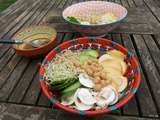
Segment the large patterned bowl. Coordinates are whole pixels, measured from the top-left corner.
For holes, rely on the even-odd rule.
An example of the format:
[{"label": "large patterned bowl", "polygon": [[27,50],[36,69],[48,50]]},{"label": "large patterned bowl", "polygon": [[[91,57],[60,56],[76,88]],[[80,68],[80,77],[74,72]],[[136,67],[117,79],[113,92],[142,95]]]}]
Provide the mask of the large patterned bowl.
[{"label": "large patterned bowl", "polygon": [[[83,2],[72,5],[66,8],[62,13],[63,17],[68,24],[75,30],[84,34],[97,35],[101,35],[105,34],[110,31],[117,27],[117,26],[127,15],[127,9],[122,6],[118,4],[112,2],[98,1],[86,1],[88,2]],[[105,24],[91,25],[81,25],[68,21],[67,18],[69,16],[73,16],[78,17],[82,16],[99,15],[104,15],[105,13],[109,13],[113,14],[118,18],[117,21],[114,22],[109,24]]]},{"label": "large patterned bowl", "polygon": [[[66,42],[60,45],[54,49],[47,55],[42,64],[40,69],[39,76],[40,84],[43,92],[48,98],[53,105],[58,107],[69,112],[78,114],[83,115],[93,116],[94,115],[98,115],[110,112],[110,111],[115,110],[120,107],[127,103],[134,95],[136,92],[139,86],[141,80],[140,69],[138,65],[138,63],[136,59],[132,53],[122,46],[112,41],[105,39],[101,38],[87,37],[82,37],[84,38],[79,38],[72,40]],[[128,66],[128,69],[126,74],[125,75],[128,79],[128,86],[125,91],[122,92],[119,96],[119,101],[115,104],[104,109],[100,110],[99,110],[79,111],[75,109],[62,105],[57,99],[58,96],[57,96],[49,91],[49,86],[50,85],[46,84],[44,77],[45,67],[47,63],[54,59],[54,56],[58,53],[62,52],[67,49],[73,50],[82,49],[94,49],[99,51],[100,52],[105,52],[109,50],[114,49],[118,50],[124,53],[127,57],[126,61]]]}]

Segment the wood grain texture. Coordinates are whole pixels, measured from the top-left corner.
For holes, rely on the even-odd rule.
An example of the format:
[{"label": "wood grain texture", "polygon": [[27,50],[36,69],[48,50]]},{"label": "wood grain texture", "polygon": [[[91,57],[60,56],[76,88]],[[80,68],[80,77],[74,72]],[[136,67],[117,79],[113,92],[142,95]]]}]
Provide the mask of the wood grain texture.
[{"label": "wood grain texture", "polygon": [[145,70],[146,76],[148,79],[147,83],[148,82],[149,83],[152,94],[155,99],[156,103],[156,107],[158,108],[159,111],[160,105],[159,101],[160,97],[160,89],[159,85],[160,87],[160,82],[159,80],[160,76],[155,65],[155,64],[152,59],[147,47],[146,46],[142,37],[143,36],[138,35],[134,35],[135,42],[137,46],[138,51],[141,58],[142,63],[141,63]]},{"label": "wood grain texture", "polygon": [[[135,97],[127,104],[120,109],[111,113],[110,115],[105,115],[100,117],[90,118],[85,117],[85,119],[94,119],[129,120],[127,119],[134,120],[151,120],[151,118],[157,119],[158,115],[160,115],[160,104],[159,100],[160,82],[160,67],[159,62],[160,38],[159,34],[160,26],[159,17],[160,13],[159,0],[107,0],[105,1],[115,2],[123,5],[127,8],[129,12],[128,17],[124,20],[120,26],[105,37],[116,42],[121,44],[130,49],[136,55],[139,60],[140,66],[141,67],[142,81],[139,89]],[[0,111],[1,109],[1,104],[7,111],[2,113],[4,114],[0,114],[0,118],[3,117],[3,119],[35,119],[57,119],[61,120],[66,119],[75,119],[79,120],[83,118],[82,117],[69,114],[58,109],[54,107],[54,111],[51,111],[51,106],[49,101],[46,96],[44,96],[40,88],[38,78],[38,67],[37,62],[40,62],[42,60],[30,60],[16,55],[11,46],[0,45],[0,101],[6,102],[10,102],[18,104],[24,104],[28,106],[23,106],[11,104],[0,103]],[[4,12],[0,13],[0,38],[10,38],[19,30],[31,25],[36,24],[48,24],[48,25],[56,28],[59,33],[57,38],[56,43],[53,47],[55,47],[59,44],[73,38],[82,37],[82,35],[77,33],[73,30],[69,29],[60,16],[63,9],[72,4],[79,2],[85,1],[87,0],[36,0],[38,1],[30,0],[19,0]],[[51,22],[47,22],[46,19],[48,16],[52,16]],[[124,116],[126,117],[115,116],[112,114]],[[136,117],[127,117],[129,116],[138,116]],[[32,73],[32,70],[36,70],[36,71]],[[141,118],[137,117],[141,115]],[[40,106],[42,107],[35,107]]]},{"label": "wood grain texture", "polygon": [[158,117],[157,119],[147,118],[133,117],[109,115],[106,115],[94,117],[86,117],[73,114],[70,114],[66,112],[59,110],[53,110],[45,108],[40,107],[26,106],[23,105],[7,104],[4,103],[0,105],[1,111],[0,118],[3,120],[36,120],[71,120],[69,119],[76,120],[80,120],[84,119],[89,120],[87,119],[94,120],[158,120]]},{"label": "wood grain texture", "polygon": [[[20,79],[16,86],[12,92],[12,94],[10,96],[8,101],[10,102],[19,103],[22,101],[23,97],[25,94],[28,88],[31,84],[32,80],[34,79],[35,75],[36,74],[39,67],[39,64],[37,64],[41,61],[39,59],[35,59],[37,60],[34,60],[29,64],[27,68],[24,72],[26,74],[23,74],[23,75]],[[40,86],[36,86],[34,87],[38,87]]]},{"label": "wood grain texture", "polygon": [[[137,99],[135,104],[134,106],[140,106],[138,107],[137,108],[137,109],[134,107],[132,108],[135,108],[135,109],[131,109],[131,110],[135,112],[132,113],[137,113],[137,110],[138,110],[139,115],[144,116],[154,116],[156,117],[158,115],[154,102],[152,98],[152,96],[150,92],[150,90],[147,83],[146,76],[144,74],[143,70],[139,61],[138,61],[140,66],[142,79],[141,82],[140,86],[136,95]],[[125,46],[126,47],[138,58],[140,58],[137,60],[142,59],[137,56],[136,50],[134,46],[133,41],[131,38],[131,36],[126,34],[122,34],[122,38]],[[131,104],[133,104],[132,102]]]},{"label": "wood grain texture", "polygon": [[19,63],[12,73],[9,77],[6,82],[0,90],[0,100],[3,101],[7,100],[10,95],[12,92],[14,88],[18,82],[21,77],[21,76],[23,73],[29,62],[29,60],[25,58],[23,58]]}]

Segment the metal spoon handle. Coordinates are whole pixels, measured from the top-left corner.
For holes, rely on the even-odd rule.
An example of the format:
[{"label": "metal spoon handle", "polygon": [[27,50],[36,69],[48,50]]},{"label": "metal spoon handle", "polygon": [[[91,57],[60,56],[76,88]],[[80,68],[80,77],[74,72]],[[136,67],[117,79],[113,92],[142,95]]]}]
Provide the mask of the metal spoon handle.
[{"label": "metal spoon handle", "polygon": [[0,39],[0,44],[22,44],[24,42],[20,40],[16,40],[4,39]]}]

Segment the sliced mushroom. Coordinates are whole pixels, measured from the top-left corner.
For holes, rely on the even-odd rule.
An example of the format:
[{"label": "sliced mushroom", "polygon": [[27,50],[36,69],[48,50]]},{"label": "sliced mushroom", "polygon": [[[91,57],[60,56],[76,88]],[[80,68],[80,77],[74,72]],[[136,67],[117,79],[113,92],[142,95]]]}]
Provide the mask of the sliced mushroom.
[{"label": "sliced mushroom", "polygon": [[105,107],[112,104],[116,104],[114,103],[117,102],[117,95],[118,97],[117,93],[114,88],[110,85],[107,86],[101,90],[101,92],[99,94],[97,101],[97,105],[102,106],[100,107]]},{"label": "sliced mushroom", "polygon": [[98,62],[101,63],[101,62],[114,59],[111,55],[107,54],[105,54],[100,57]]},{"label": "sliced mushroom", "polygon": [[75,106],[76,104],[75,108],[78,110],[82,110],[82,111],[91,109],[93,106],[94,105],[87,105],[83,103],[81,103],[83,102],[79,99],[78,94],[80,90],[81,89],[78,89],[75,94],[74,96],[75,100]]},{"label": "sliced mushroom", "polygon": [[78,97],[83,104],[90,105],[94,105],[95,102],[96,104],[96,100],[92,95],[92,93],[88,90],[90,89],[85,88],[81,88],[78,93],[77,92]]},{"label": "sliced mushroom", "polygon": [[93,88],[95,85],[93,81],[91,80],[87,74],[81,73],[79,76],[79,82],[84,86],[89,88]]}]

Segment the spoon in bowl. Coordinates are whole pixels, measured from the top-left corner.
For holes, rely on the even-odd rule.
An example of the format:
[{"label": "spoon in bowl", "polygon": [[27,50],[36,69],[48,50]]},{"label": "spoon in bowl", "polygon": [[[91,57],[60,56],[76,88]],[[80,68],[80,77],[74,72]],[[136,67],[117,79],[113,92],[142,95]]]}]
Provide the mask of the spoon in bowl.
[{"label": "spoon in bowl", "polygon": [[10,40],[4,39],[0,39],[0,44],[26,44],[30,45],[35,48],[37,48],[49,42],[49,40],[44,39],[40,38],[42,39],[35,39],[31,41],[27,42],[26,42],[22,40]]}]

